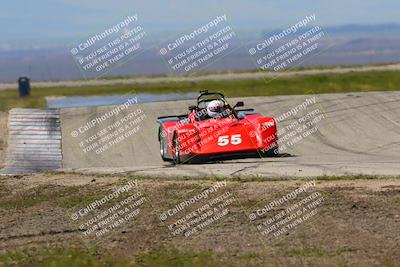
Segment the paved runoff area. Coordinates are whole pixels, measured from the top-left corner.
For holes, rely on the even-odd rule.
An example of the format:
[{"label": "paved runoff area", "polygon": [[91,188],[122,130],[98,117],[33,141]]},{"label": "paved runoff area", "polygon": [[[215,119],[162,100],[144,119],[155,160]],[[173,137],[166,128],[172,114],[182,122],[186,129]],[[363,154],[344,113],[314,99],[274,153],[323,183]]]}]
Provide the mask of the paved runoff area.
[{"label": "paved runoff area", "polygon": [[228,99],[232,104],[240,100],[245,102],[245,108],[252,108],[266,116],[272,116],[278,119],[279,142],[281,148],[279,157],[261,158],[251,158],[213,162],[204,164],[178,165],[162,161],[159,154],[158,129],[156,118],[160,116],[184,114],[188,112],[188,107],[193,101],[174,101],[140,104],[140,99],[133,99],[124,106],[110,106],[61,109],[60,114],[62,134],[63,170],[97,174],[133,172],[137,174],[162,177],[171,176],[215,176],[249,177],[253,176],[272,177],[303,177],[329,175],[400,175],[400,92],[370,92],[359,93],[261,97],[253,97]]}]

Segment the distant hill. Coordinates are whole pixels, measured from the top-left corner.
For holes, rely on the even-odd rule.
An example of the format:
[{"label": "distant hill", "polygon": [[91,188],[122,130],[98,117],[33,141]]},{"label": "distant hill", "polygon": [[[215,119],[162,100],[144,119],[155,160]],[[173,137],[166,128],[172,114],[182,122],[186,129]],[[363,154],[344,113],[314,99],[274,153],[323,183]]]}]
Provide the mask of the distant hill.
[{"label": "distant hill", "polygon": [[[348,25],[321,27],[330,34],[338,34],[361,33],[365,33],[370,34],[375,33],[400,32],[400,24],[389,24],[369,25],[348,24]],[[265,36],[281,33],[285,28],[279,28],[281,29],[269,30],[262,31],[262,35]],[[306,27],[298,32],[305,32],[309,30],[314,26]]]}]

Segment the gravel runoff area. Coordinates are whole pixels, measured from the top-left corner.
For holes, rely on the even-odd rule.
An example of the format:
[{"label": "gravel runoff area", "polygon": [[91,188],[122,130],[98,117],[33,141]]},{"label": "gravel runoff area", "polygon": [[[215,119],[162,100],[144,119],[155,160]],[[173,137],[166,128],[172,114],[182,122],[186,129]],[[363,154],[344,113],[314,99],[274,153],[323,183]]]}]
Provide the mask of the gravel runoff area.
[{"label": "gravel runoff area", "polygon": [[[0,254],[15,255],[13,262],[30,262],[47,257],[54,248],[57,257],[63,255],[68,260],[70,250],[78,249],[83,257],[108,258],[141,262],[137,259],[154,259],[153,264],[139,264],[134,266],[160,266],[160,258],[168,257],[168,262],[186,260],[195,262],[205,257],[203,264],[195,266],[389,266],[398,266],[400,259],[398,251],[400,243],[400,177],[380,179],[366,179],[322,181],[316,181],[315,186],[300,194],[296,198],[275,207],[254,220],[250,220],[251,214],[310,182],[303,180],[285,180],[244,182],[226,180],[226,184],[197,203],[181,208],[178,213],[163,221],[160,215],[182,202],[200,194],[218,183],[212,180],[176,178],[172,179],[158,178],[145,179],[132,176],[95,176],[76,174],[62,174],[48,173],[22,176],[2,176],[0,196]],[[88,227],[81,224],[113,206],[125,197],[121,196],[97,207],[81,220],[75,221],[73,215],[78,211],[129,183],[138,185],[128,194],[133,195],[140,191],[145,200],[140,206],[140,212],[130,219],[119,224],[112,232],[96,237],[92,234],[84,234]],[[197,207],[212,199],[216,199],[222,195],[232,197],[232,202],[226,202],[227,213],[212,223],[204,224],[198,232],[188,235],[174,233],[170,225],[179,218],[187,216]],[[282,211],[316,193],[321,201],[312,217],[305,217],[303,222],[296,224],[286,232],[273,238],[272,233],[263,235],[258,229],[259,225],[279,215]],[[36,266],[32,263],[25,266]]]}]

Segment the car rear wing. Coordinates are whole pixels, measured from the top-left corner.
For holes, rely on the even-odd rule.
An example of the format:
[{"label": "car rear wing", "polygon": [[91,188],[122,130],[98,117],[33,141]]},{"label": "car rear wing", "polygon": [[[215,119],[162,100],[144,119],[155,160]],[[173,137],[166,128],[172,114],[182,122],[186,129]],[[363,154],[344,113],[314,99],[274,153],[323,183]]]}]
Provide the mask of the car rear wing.
[{"label": "car rear wing", "polygon": [[176,115],[172,116],[166,116],[158,117],[156,121],[158,122],[156,123],[163,124],[164,122],[179,121],[186,120],[188,119],[188,115]]},{"label": "car rear wing", "polygon": [[239,119],[243,119],[245,116],[249,115],[260,114],[253,109],[237,109],[236,111],[238,115]]},{"label": "car rear wing", "polygon": [[253,109],[251,108],[249,109],[236,109],[236,112],[241,113],[246,115],[255,114],[260,114]]}]

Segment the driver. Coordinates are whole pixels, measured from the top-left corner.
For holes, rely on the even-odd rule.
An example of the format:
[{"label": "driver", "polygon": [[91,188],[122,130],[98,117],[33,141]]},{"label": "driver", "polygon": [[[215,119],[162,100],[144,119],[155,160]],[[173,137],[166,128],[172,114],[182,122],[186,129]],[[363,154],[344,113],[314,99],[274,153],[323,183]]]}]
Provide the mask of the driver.
[{"label": "driver", "polygon": [[228,104],[221,100],[214,100],[210,102],[209,102],[207,106],[207,115],[211,118],[221,118],[228,117],[230,114],[229,107],[228,109]]}]

